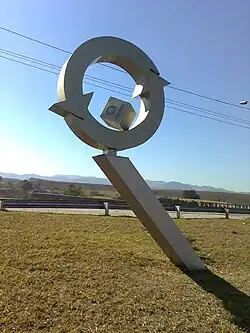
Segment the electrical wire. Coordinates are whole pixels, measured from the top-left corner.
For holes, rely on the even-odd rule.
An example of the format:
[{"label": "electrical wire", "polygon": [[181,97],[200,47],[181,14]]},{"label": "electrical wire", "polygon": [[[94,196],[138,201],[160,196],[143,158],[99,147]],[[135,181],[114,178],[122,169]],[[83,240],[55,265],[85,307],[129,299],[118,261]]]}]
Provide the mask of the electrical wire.
[{"label": "electrical wire", "polygon": [[[38,59],[27,56],[26,55],[14,52],[4,49],[0,48],[0,53],[7,55],[13,56],[19,59],[27,60],[30,62],[37,64],[55,69],[61,70],[61,67],[57,65],[52,64]],[[90,79],[92,80],[96,80],[101,81],[111,86],[115,86],[115,88],[119,87],[120,88],[126,90],[130,92],[134,90],[133,89],[123,85],[109,81],[96,77],[88,75],[85,75],[85,77]]]},{"label": "electrical wire", "polygon": [[246,109],[250,110],[250,108],[244,107],[240,105],[235,104],[225,101],[217,99],[203,95],[190,91],[183,89],[172,86],[169,86],[169,88],[185,93],[199,97],[205,99],[216,102],[228,105],[234,107],[240,108],[242,109]]},{"label": "electrical wire", "polygon": [[182,112],[197,116],[204,118],[210,119],[216,121],[223,123],[224,123],[240,127],[248,129],[250,129],[250,127],[244,126],[239,124],[235,124],[227,121],[218,119],[211,117],[203,115],[197,114],[196,113],[185,110],[184,110],[177,108],[176,108],[172,106],[168,106],[168,108]]},{"label": "electrical wire", "polygon": [[[246,124],[250,124],[250,122],[239,118],[222,113],[203,108],[193,105],[174,100],[166,98],[165,100],[171,104],[181,107],[185,106],[186,108],[197,111],[201,111],[204,113],[213,115],[219,117],[228,119],[234,121],[241,122]],[[0,53],[20,59],[44,66],[57,70],[59,70],[62,68],[60,66],[56,65],[34,58],[30,57],[26,55],[0,48]],[[130,92],[128,93],[132,93],[133,89],[129,87],[122,85],[106,80],[92,76],[88,75],[85,75],[84,78],[88,78],[90,81],[101,84],[105,84],[106,85],[120,90],[120,89]]]},{"label": "electrical wire", "polygon": [[39,65],[44,65],[44,66],[53,68],[58,69],[60,70],[61,68],[60,66],[49,63],[35,58],[30,57],[26,55],[18,53],[4,49],[0,48],[0,53],[11,56],[13,56],[17,58],[27,60],[31,62],[41,64]]},{"label": "electrical wire", "polygon": [[[228,106],[235,107],[247,110],[250,110],[250,108],[235,104],[225,101],[208,96],[200,94],[187,90],[183,89],[170,85],[169,88],[184,93],[190,94],[194,96],[212,101],[228,105]],[[57,47],[53,45],[31,37],[17,32],[7,28],[0,26],[0,29],[4,31],[26,39],[31,41],[42,45],[68,54],[72,54],[73,53],[69,51],[62,48]],[[111,66],[107,65],[108,64],[99,63],[99,65],[115,70],[119,72],[126,73],[124,70]]]},{"label": "electrical wire", "polygon": [[14,62],[28,66],[34,68],[50,73],[58,75],[60,73],[56,72],[53,72],[49,70],[33,65],[29,64],[23,62],[18,60],[12,59],[11,58],[0,55],[0,59],[1,58]]},{"label": "electrical wire", "polygon": [[[13,34],[31,41],[42,45],[56,50],[59,51],[63,52],[67,54],[72,54],[72,52],[66,50],[52,45],[42,41],[28,36],[17,32],[0,26],[0,29],[9,33]],[[119,72],[126,73],[126,72],[118,68],[112,66],[106,65],[108,64],[99,63],[99,65],[115,70]]]},{"label": "electrical wire", "polygon": [[[233,123],[227,121],[214,118],[200,114],[199,114],[185,110],[184,110],[171,106],[168,108],[175,110],[186,113],[198,116],[204,118],[209,119],[223,123],[228,124],[235,126],[237,126],[243,128],[250,129],[250,127],[245,126]],[[43,68],[30,64],[24,62],[19,60],[14,59],[0,55],[0,59],[1,58],[14,62],[24,65],[47,72],[58,76],[59,72],[54,72],[50,70]],[[123,92],[117,91],[116,91],[112,89],[98,85],[92,83],[88,81],[84,80],[85,83],[92,86],[109,91],[113,92],[130,97],[132,96]],[[104,85],[107,83],[98,82]],[[116,88],[120,89],[119,87]],[[107,80],[102,80],[105,81]]]},{"label": "electrical wire", "polygon": [[[0,55],[0,59],[1,58],[14,62],[30,67],[41,70],[45,72],[46,72],[57,75],[58,77],[59,73],[60,72],[54,72],[44,68],[39,67],[34,65],[28,64],[24,62],[17,60],[13,59]],[[123,92],[112,90],[114,89],[111,89],[94,84],[85,80],[84,81],[85,84],[100,88],[105,90],[118,93],[126,96],[131,97],[131,95],[123,93]]]},{"label": "electrical wire", "polygon": [[235,121],[244,123],[250,125],[250,121],[249,121],[239,118],[222,113],[216,112],[209,109],[203,108],[193,105],[192,105],[178,101],[166,98],[165,101],[175,106],[184,107],[188,109],[189,109],[202,112],[206,114],[210,114],[214,116],[218,116],[222,118],[224,118]]}]

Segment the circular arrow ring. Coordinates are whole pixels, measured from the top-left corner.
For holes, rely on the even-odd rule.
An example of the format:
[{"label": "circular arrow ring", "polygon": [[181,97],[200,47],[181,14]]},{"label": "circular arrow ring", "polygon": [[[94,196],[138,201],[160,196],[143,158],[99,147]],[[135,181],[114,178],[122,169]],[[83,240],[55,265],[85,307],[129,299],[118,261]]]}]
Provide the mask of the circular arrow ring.
[{"label": "circular arrow ring", "polygon": [[[113,37],[99,37],[87,41],[78,47],[63,66],[58,79],[58,98],[59,102],[65,102],[65,108],[67,111],[64,117],[67,124],[74,133],[84,142],[96,148],[104,150],[110,149],[117,150],[122,150],[140,145],[148,140],[157,130],[161,122],[164,111],[164,93],[163,88],[166,83],[159,75],[157,68],[152,61],[141,49],[127,41]],[[106,62],[114,64],[122,68],[135,80],[136,84],[148,88],[139,94],[142,104],[137,123],[138,125],[127,131],[117,131],[109,129],[98,122],[89,112],[88,105],[93,93],[84,95],[82,89],[82,81],[88,66],[99,62]]]}]

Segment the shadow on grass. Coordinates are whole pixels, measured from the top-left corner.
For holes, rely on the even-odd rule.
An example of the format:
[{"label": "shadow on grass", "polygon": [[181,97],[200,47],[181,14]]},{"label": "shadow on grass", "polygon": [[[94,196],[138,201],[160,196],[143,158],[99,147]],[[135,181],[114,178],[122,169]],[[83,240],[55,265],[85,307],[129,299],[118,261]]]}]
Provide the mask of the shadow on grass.
[{"label": "shadow on grass", "polygon": [[234,317],[233,322],[239,327],[247,332],[250,332],[250,296],[242,292],[228,282],[222,278],[213,273],[209,270],[206,271],[193,273],[187,272],[185,273],[202,288],[207,292],[211,293],[223,302],[224,308],[230,312]]}]

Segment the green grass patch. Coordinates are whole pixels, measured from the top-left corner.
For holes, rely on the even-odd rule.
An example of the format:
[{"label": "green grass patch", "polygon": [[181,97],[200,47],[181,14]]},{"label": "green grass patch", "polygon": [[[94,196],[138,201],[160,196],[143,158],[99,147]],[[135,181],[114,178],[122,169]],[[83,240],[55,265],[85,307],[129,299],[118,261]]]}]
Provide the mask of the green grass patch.
[{"label": "green grass patch", "polygon": [[137,219],[125,217],[108,217],[77,215],[1,212],[0,217],[0,331],[4,333],[15,332],[58,332],[63,333],[118,332],[207,332],[250,332],[250,220],[181,220],[177,222],[197,252],[209,267],[208,273],[201,273],[192,277],[186,275],[173,265],[163,253]]}]

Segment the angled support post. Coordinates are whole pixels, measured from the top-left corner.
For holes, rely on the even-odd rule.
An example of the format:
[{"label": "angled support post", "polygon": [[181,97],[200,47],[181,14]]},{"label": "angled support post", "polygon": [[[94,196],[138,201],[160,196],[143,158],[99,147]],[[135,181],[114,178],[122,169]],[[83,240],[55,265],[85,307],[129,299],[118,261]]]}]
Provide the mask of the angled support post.
[{"label": "angled support post", "polygon": [[185,237],[178,228],[175,223],[166,211],[132,163],[127,157],[121,157],[104,154],[93,157],[95,161],[106,175],[116,189],[127,202],[137,216],[164,252],[174,264],[182,269],[195,270],[205,270],[206,268]]}]

